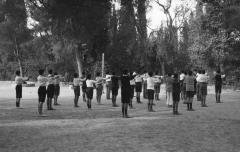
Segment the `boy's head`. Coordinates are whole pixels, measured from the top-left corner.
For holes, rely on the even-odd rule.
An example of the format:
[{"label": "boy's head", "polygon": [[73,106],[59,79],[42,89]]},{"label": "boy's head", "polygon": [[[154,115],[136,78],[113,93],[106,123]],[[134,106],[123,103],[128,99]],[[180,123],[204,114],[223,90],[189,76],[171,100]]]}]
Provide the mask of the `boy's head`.
[{"label": "boy's head", "polygon": [[88,74],[87,77],[88,80],[92,79],[91,78],[91,74]]},{"label": "boy's head", "polygon": [[151,78],[153,76],[153,72],[149,72],[148,74]]},{"label": "boy's head", "polygon": [[100,72],[97,72],[96,75],[98,77],[101,75]]},{"label": "boy's head", "polygon": [[58,73],[56,72],[54,72],[54,75],[58,75]]},{"label": "boy's head", "polygon": [[82,72],[82,75],[85,76],[85,72]]},{"label": "boy's head", "polygon": [[14,73],[18,76],[20,76],[20,71],[18,70]]},{"label": "boy's head", "polygon": [[42,69],[41,69],[37,72],[39,72],[39,75],[43,75],[44,74],[44,70]]},{"label": "boy's head", "polygon": [[155,75],[158,75],[158,71],[157,72],[156,70]]},{"label": "boy's head", "polygon": [[171,77],[171,73],[168,73],[168,77]]},{"label": "boy's head", "polygon": [[219,75],[221,73],[220,69],[219,69],[216,71]]},{"label": "boy's head", "polygon": [[114,72],[112,72],[112,75],[116,75],[116,73]]},{"label": "boy's head", "polygon": [[48,71],[49,74],[52,74],[53,72],[52,68],[51,70],[50,68]]},{"label": "boy's head", "polygon": [[128,70],[126,68],[124,71],[123,69],[123,74],[127,75],[128,74]]},{"label": "boy's head", "polygon": [[74,78],[78,78],[78,73],[74,73]]},{"label": "boy's head", "polygon": [[206,73],[205,70],[202,70],[202,74],[205,74]]},{"label": "boy's head", "polygon": [[193,72],[190,70],[189,69],[188,75],[191,76],[192,76]]}]

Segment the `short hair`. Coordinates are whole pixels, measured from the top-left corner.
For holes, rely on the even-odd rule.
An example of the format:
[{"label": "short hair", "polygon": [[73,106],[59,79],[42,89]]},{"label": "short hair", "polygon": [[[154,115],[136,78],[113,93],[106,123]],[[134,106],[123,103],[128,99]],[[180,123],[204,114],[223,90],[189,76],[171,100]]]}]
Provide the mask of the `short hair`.
[{"label": "short hair", "polygon": [[114,72],[112,72],[112,75],[116,75],[116,73]]},{"label": "short hair", "polygon": [[14,73],[18,76],[20,76],[20,71],[18,70]]},{"label": "short hair", "polygon": [[158,71],[157,72],[156,70],[155,75],[158,75]]},{"label": "short hair", "polygon": [[97,76],[99,77],[101,75],[100,72],[97,72],[96,75]]},{"label": "short hair", "polygon": [[79,77],[78,73],[74,73],[74,78],[78,78]]},{"label": "short hair", "polygon": [[171,77],[171,73],[168,73],[168,76]]},{"label": "short hair", "polygon": [[205,70],[202,70],[202,74],[205,74],[206,73]]},{"label": "short hair", "polygon": [[109,74],[109,71],[106,71],[106,74]]},{"label": "short hair", "polygon": [[151,78],[153,76],[153,72],[149,72],[148,74]]},{"label": "short hair", "polygon": [[87,77],[88,80],[91,79],[91,74],[88,74]]},{"label": "short hair", "polygon": [[127,74],[128,72],[128,70],[126,68],[124,71],[123,69],[123,74]]},{"label": "short hair", "polygon": [[221,73],[220,69],[219,69],[216,71],[219,75]]},{"label": "short hair", "polygon": [[39,75],[43,75],[44,74],[44,70],[42,69],[41,69],[38,71]]},{"label": "short hair", "polygon": [[58,73],[56,72],[54,72],[54,75],[58,75]]},{"label": "short hair", "polygon": [[188,73],[190,77],[191,76],[192,76],[193,73],[190,69]]},{"label": "short hair", "polygon": [[82,75],[85,75],[85,72],[82,72]]},{"label": "short hair", "polygon": [[50,68],[48,71],[49,74],[52,74],[53,72],[52,68],[51,70]]}]

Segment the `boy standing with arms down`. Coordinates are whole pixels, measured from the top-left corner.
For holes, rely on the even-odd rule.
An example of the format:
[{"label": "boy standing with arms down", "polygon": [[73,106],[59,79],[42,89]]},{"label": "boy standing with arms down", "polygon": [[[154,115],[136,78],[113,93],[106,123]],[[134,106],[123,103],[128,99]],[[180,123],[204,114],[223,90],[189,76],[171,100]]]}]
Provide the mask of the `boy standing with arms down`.
[{"label": "boy standing with arms down", "polygon": [[20,101],[22,97],[22,84],[30,78],[26,77],[26,78],[20,76],[20,71],[16,71],[15,75],[16,74],[15,80],[16,86],[15,88],[16,92],[16,107],[19,108],[20,108]]},{"label": "boy standing with arms down", "polygon": [[181,91],[180,82],[178,80],[178,74],[174,74],[173,87],[172,91],[173,105],[173,114],[179,114],[178,111],[178,104],[180,100],[180,95]]}]

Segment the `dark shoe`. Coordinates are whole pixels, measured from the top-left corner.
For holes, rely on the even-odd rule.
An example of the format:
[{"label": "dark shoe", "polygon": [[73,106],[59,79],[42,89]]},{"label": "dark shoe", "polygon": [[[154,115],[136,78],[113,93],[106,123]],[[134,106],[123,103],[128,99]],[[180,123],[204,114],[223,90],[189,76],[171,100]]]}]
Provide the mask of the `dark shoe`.
[{"label": "dark shoe", "polygon": [[57,109],[51,108],[48,110],[55,110]]}]

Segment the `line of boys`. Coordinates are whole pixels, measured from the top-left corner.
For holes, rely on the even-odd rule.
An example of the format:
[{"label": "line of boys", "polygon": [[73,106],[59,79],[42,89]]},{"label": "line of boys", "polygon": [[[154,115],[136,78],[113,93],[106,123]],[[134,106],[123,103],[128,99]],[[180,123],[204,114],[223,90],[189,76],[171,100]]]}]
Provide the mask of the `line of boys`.
[{"label": "line of boys", "polygon": [[[173,113],[178,115],[178,103],[180,99],[180,92],[181,94],[181,98],[184,99],[186,104],[187,104],[188,110],[192,110],[192,103],[196,88],[196,78],[193,76],[191,71],[186,75],[182,73],[180,76],[180,82],[178,79],[178,75],[174,73],[173,80],[170,73],[166,79],[167,106],[173,107]],[[144,77],[147,82],[146,90],[148,98],[148,111],[154,111],[152,107],[154,98],[159,101],[160,86],[161,84],[161,77],[156,74],[153,78],[153,72],[149,72],[147,77],[146,73],[142,76],[134,72],[135,73],[125,74],[125,75],[129,77],[129,90],[123,87],[124,82],[122,82],[122,92],[124,92],[123,90],[128,90],[125,94],[122,93],[122,109],[127,109],[127,106],[123,102],[124,95],[128,93],[129,102],[126,103],[133,109],[132,101],[134,94],[134,88],[136,89],[137,97],[137,103],[141,103],[140,98],[140,94],[142,90],[142,82],[144,82]],[[47,71],[49,72],[48,78],[43,76],[45,70],[39,70],[38,82],[39,86],[38,93],[39,98],[39,102],[38,111],[40,116],[44,116],[41,111],[47,94],[47,104],[48,110],[54,110],[52,107],[52,98],[54,98],[54,105],[60,105],[56,102],[59,95],[60,88],[59,83],[61,78],[56,72],[53,76],[52,70]],[[89,75],[85,78],[85,73],[83,73],[83,77],[79,78],[77,73],[74,73],[73,86],[75,96],[74,101],[74,106],[78,108],[78,101],[80,94],[80,85],[82,81],[83,99],[86,103],[85,94],[87,95],[87,105],[90,110],[91,108],[91,101],[93,97],[93,89],[95,85],[97,92],[97,101],[100,105],[101,101],[101,97],[103,89],[103,84],[104,80],[109,79],[100,77],[100,73],[97,73],[96,80],[91,80],[91,75]],[[118,94],[118,89],[119,87],[118,80],[122,80],[123,75],[120,77],[115,75],[114,71],[111,76],[112,86],[111,84],[112,96],[112,102],[114,107],[116,107],[116,98]],[[18,108],[20,104],[21,94],[21,84],[29,78],[20,78],[20,71],[17,71],[15,80],[17,84],[16,89],[16,105]],[[123,113],[123,117],[128,117],[126,110],[122,110]],[[206,89],[206,85],[202,84],[205,90],[201,89],[205,96]],[[201,75],[198,79],[207,81],[207,78],[202,78]],[[202,101],[202,106],[206,106],[204,98]],[[216,95],[216,100],[220,99],[220,95]],[[218,90],[221,89],[218,82]],[[172,98],[172,105],[171,103],[171,99],[168,98]],[[200,83],[206,83],[205,81]],[[47,89],[45,88],[47,84]]]}]

